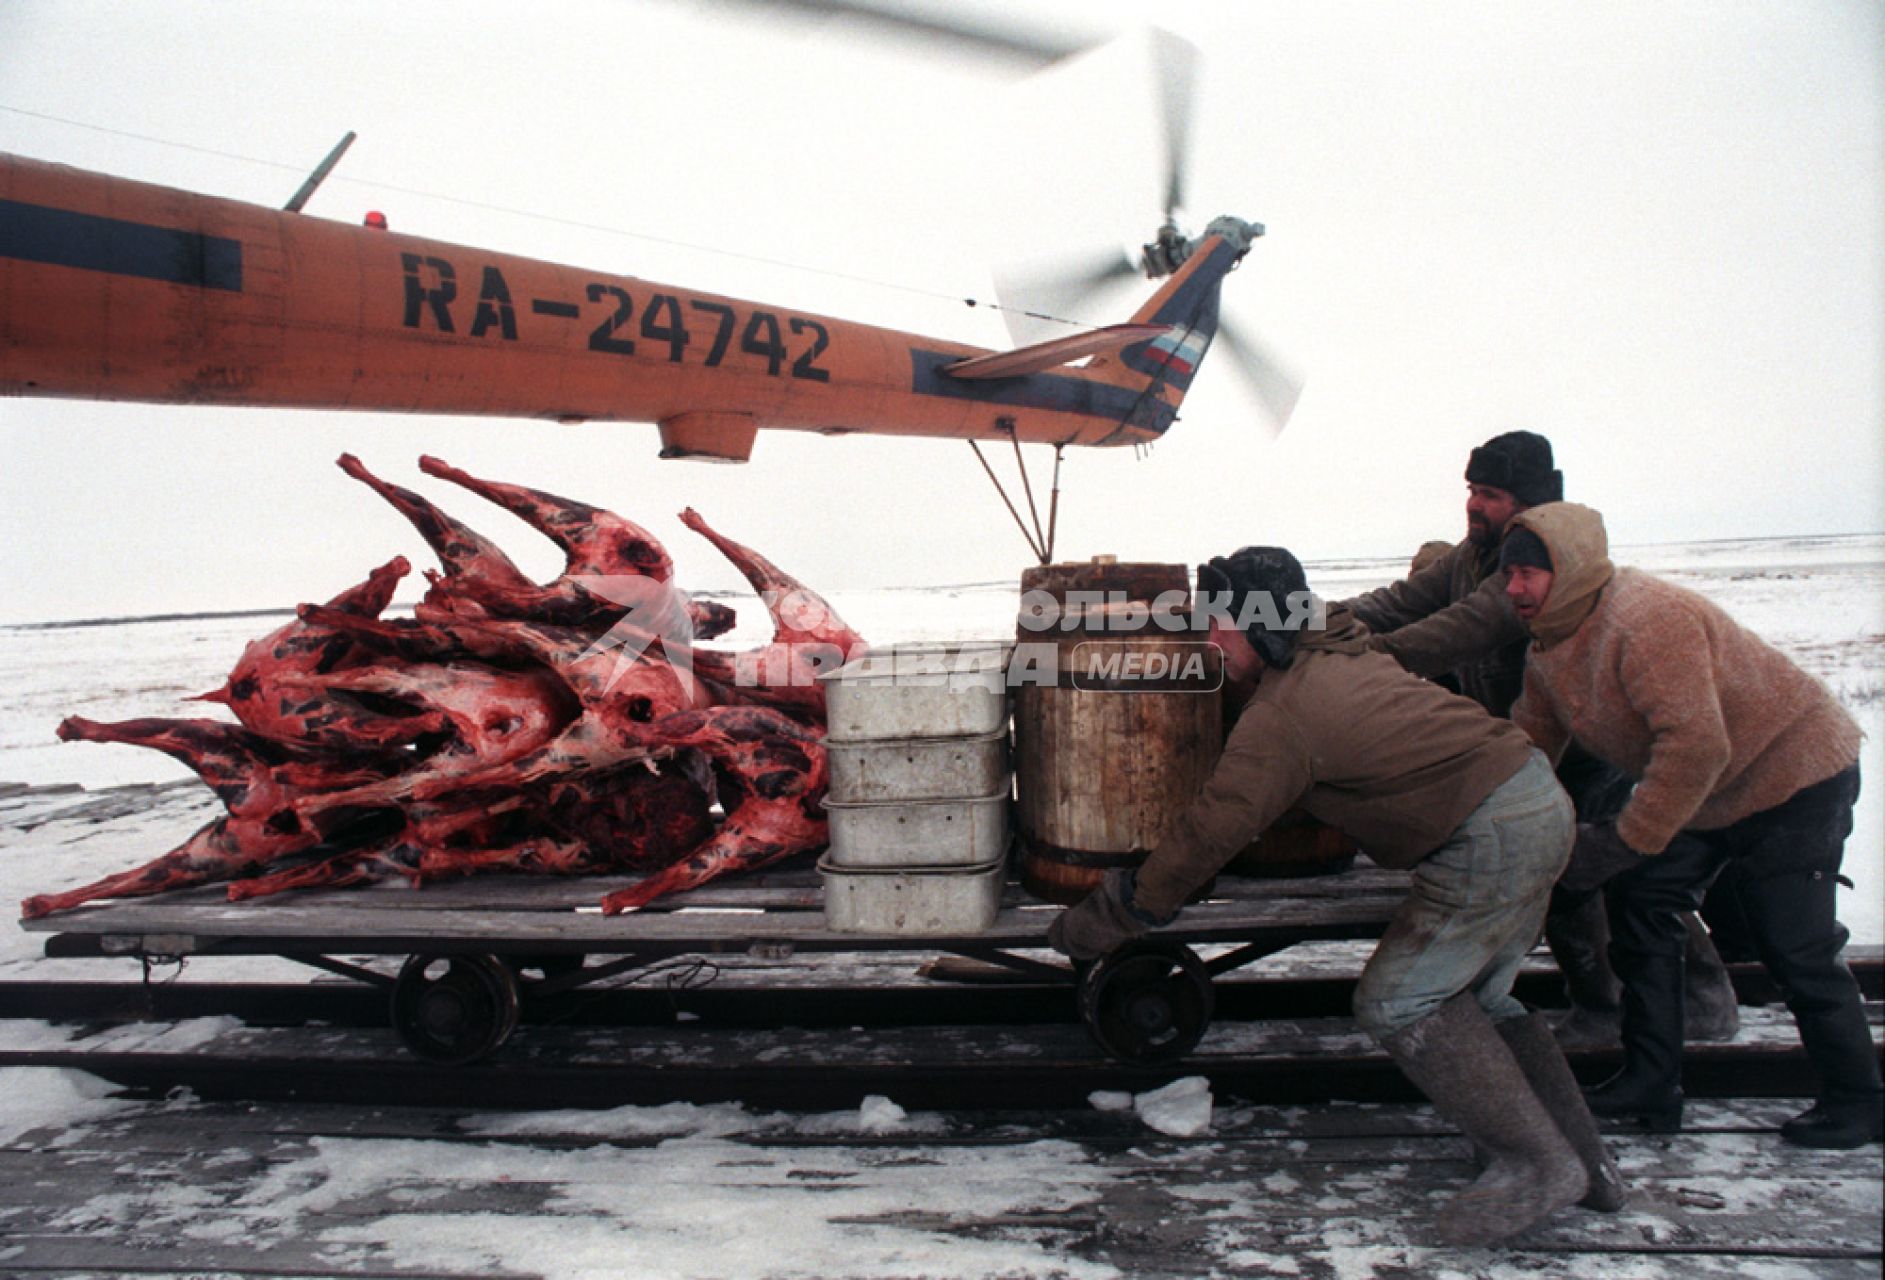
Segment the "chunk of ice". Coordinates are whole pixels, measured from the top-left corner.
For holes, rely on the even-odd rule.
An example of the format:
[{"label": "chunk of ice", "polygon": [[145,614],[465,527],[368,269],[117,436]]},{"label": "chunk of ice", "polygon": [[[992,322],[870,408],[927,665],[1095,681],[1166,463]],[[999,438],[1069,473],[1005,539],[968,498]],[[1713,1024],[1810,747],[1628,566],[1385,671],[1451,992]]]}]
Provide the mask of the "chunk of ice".
[{"label": "chunk of ice", "polygon": [[1200,1075],[1182,1078],[1160,1088],[1134,1095],[1134,1107],[1141,1120],[1151,1128],[1171,1136],[1190,1137],[1208,1131],[1211,1122],[1213,1103],[1208,1080]]}]

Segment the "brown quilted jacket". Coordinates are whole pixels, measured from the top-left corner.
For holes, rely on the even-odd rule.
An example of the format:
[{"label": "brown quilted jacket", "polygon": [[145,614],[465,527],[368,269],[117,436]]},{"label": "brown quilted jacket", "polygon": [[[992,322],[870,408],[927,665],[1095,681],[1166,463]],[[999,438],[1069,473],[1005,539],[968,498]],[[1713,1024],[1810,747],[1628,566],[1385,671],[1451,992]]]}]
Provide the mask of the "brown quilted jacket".
[{"label": "brown quilted jacket", "polygon": [[1368,649],[1366,634],[1342,605],[1330,605],[1327,631],[1305,635],[1288,670],[1266,670],[1231,732],[1220,760],[1196,800],[1175,819],[1138,873],[1136,901],[1154,914],[1167,915],[1293,804],[1350,835],[1375,862],[1392,867],[1409,867],[1443,843],[1485,797],[1531,759],[1532,745],[1521,731],[1467,700],[1406,672],[1391,657]]}]

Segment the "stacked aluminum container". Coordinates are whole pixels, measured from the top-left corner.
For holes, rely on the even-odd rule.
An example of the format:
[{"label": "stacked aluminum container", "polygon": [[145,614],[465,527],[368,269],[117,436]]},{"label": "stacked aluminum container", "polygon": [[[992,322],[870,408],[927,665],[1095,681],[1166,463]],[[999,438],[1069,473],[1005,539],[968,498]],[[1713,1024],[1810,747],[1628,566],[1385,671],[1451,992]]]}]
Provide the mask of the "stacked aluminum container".
[{"label": "stacked aluminum container", "polygon": [[953,645],[913,645],[874,650],[826,676],[830,846],[819,867],[823,877],[827,928],[840,932],[928,935],[975,933],[992,925],[1006,879],[1012,785],[1006,681],[1007,646],[999,641]]}]

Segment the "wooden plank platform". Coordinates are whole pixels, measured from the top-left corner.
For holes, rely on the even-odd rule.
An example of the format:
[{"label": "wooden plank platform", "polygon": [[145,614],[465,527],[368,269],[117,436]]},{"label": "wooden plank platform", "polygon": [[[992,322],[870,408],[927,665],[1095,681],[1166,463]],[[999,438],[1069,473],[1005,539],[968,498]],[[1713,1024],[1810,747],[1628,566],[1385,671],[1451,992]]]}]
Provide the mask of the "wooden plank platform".
[{"label": "wooden plank platform", "polygon": [[[596,954],[764,949],[859,950],[921,945],[947,950],[1045,946],[1045,930],[1060,908],[1033,898],[1011,881],[993,926],[973,934],[922,937],[837,933],[826,928],[817,872],[803,863],[780,871],[716,883],[627,915],[602,916],[596,906],[602,895],[628,881],[500,876],[408,889],[313,891],[232,904],[217,886],[88,905],[67,913],[19,922],[29,932],[52,934],[48,954],[291,954],[338,950],[366,954],[436,951],[557,951]],[[1352,938],[1377,936],[1405,895],[1407,873],[1363,867],[1333,876],[1265,880],[1223,877],[1211,901],[1193,905],[1164,933],[1188,942]]]}]

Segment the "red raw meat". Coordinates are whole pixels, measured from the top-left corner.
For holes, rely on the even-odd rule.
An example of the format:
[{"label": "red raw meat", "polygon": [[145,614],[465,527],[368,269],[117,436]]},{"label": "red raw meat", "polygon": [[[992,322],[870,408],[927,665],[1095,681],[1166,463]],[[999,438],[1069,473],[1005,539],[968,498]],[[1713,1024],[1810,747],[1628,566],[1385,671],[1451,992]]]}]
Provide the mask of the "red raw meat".
[{"label": "red raw meat", "polygon": [[[588,673],[571,671],[569,682],[605,683],[617,673],[615,654],[627,646],[628,652],[619,661],[625,664],[636,651],[650,658],[665,659],[677,667],[682,687],[690,689],[693,705],[710,705],[731,700],[717,683],[691,675],[696,657],[705,653],[686,644],[675,644],[623,621],[598,634],[561,628],[544,628],[545,636],[533,640],[507,628],[525,620],[491,619],[388,620],[356,618],[316,604],[299,605],[298,616],[311,623],[344,631],[380,651],[418,662],[470,657],[493,663],[534,662],[552,666],[570,656],[580,657],[594,648]],[[589,640],[579,647],[577,639]]]},{"label": "red raw meat", "polygon": [[715,833],[711,810],[713,779],[704,756],[686,749],[661,763],[658,772],[639,762],[607,773],[554,780],[544,789],[544,820],[574,839],[609,853],[612,869],[652,868],[669,864]]},{"label": "red raw meat", "polygon": [[394,877],[403,877],[416,886],[422,849],[402,834],[361,848],[347,850],[323,859],[265,874],[238,879],[229,885],[227,896],[230,901],[242,901],[295,889],[336,888],[377,882]]},{"label": "red raw meat", "polygon": [[587,713],[596,713],[608,722],[643,724],[676,711],[710,705],[709,694],[674,660],[680,656],[644,633],[624,628],[621,644],[613,645],[579,629],[510,620],[464,621],[451,627],[454,636],[540,664],[565,685]]},{"label": "red raw meat", "polygon": [[465,796],[452,806],[411,806],[391,829],[362,825],[351,830],[378,832],[377,838],[330,841],[328,848],[316,847],[305,860],[289,866],[266,869],[234,881],[228,889],[229,900],[239,901],[297,889],[347,887],[400,876],[416,887],[420,882],[419,862],[426,853],[460,844],[475,849],[505,836],[524,808],[520,797],[488,802],[479,797]]},{"label": "red raw meat", "polygon": [[364,618],[339,612],[327,606],[304,603],[297,607],[297,616],[310,624],[344,632],[360,640],[374,650],[417,662],[437,661],[468,657],[486,660],[502,660],[514,651],[512,646],[477,637],[465,637],[453,630],[452,623],[459,620],[449,615],[437,620]]},{"label": "red raw meat", "polygon": [[692,781],[675,773],[651,772],[639,764],[607,774],[589,774],[578,780],[553,783],[544,822],[557,831],[504,846],[479,849],[428,849],[420,862],[424,881],[496,871],[538,874],[593,874],[666,866],[700,844],[715,831],[706,794]]},{"label": "red raw meat", "polygon": [[709,539],[744,575],[765,604],[774,621],[774,643],[831,644],[847,656],[868,646],[863,636],[847,625],[825,599],[758,553],[714,531],[692,507],[683,511],[679,517],[686,526]]},{"label": "red raw meat", "polygon": [[424,850],[480,848],[515,839],[519,833],[538,828],[545,820],[538,797],[521,793],[502,794],[462,791],[439,803],[409,803],[404,810],[410,839]]},{"label": "red raw meat", "polygon": [[[632,606],[642,627],[678,638],[711,638],[730,629],[737,618],[731,608],[710,602],[695,602],[668,584],[674,568],[664,546],[639,526],[611,512],[535,490],[478,479],[433,457],[421,457],[421,470],[460,485],[508,509],[557,542],[566,553],[565,573],[545,586],[531,581],[498,547],[420,495],[372,475],[356,457],[343,455],[339,464],[350,475],[369,485],[406,515],[439,556],[444,574],[427,573],[432,588],[416,611],[421,620],[450,620],[450,615],[512,618],[579,626],[605,626]],[[633,587],[636,578],[649,579],[646,593]]]},{"label": "red raw meat", "polygon": [[[322,674],[377,659],[376,651],[361,648],[352,635],[296,619],[246,647],[223,687],[190,700],[225,704],[247,728],[270,739],[307,744],[323,742],[345,747],[390,747],[410,742],[429,729],[423,725],[391,726],[387,712],[402,710],[394,705],[370,712],[355,702],[285,698],[278,686],[281,681],[311,674]],[[374,570],[367,580],[333,598],[326,607],[335,613],[370,619],[384,610],[399,582],[410,570],[410,563],[401,555]]]},{"label": "red raw meat", "polygon": [[666,717],[655,726],[655,735],[665,746],[702,750],[715,764],[727,813],[718,832],[679,862],[603,899],[602,908],[608,915],[638,909],[666,894],[684,891],[726,874],[762,867],[790,855],[821,847],[828,839],[823,802],[827,781],[827,756],[820,734],[771,709],[762,707],[717,707]]},{"label": "red raw meat", "polygon": [[737,621],[736,611],[731,607],[716,602],[700,600],[690,597],[687,606],[693,625],[693,637],[697,640],[708,640],[720,636],[733,629]]},{"label": "red raw meat", "polygon": [[403,831],[379,842],[231,884],[230,900],[244,900],[297,889],[346,887],[402,877],[415,886],[462,876],[497,871],[543,874],[587,874],[666,865],[697,845],[714,831],[706,795],[681,774],[658,774],[638,765],[609,774],[590,774],[578,782],[560,782],[545,790],[486,794],[472,787],[452,793],[445,806],[412,805]]},{"label": "red raw meat", "polygon": [[665,583],[673,577],[673,562],[661,543],[637,524],[611,512],[529,488],[475,478],[435,457],[422,455],[418,465],[423,473],[455,483],[501,506],[556,542],[566,552],[565,578],[580,575],[644,575]]},{"label": "red raw meat", "polygon": [[[574,580],[591,577],[618,579],[640,575],[665,584],[673,579],[673,561],[660,541],[636,523],[610,511],[534,489],[480,479],[431,456],[421,456],[419,466],[424,473],[459,485],[505,508],[556,542],[567,555],[563,576],[542,589],[555,600],[534,606],[525,614],[535,620],[579,624],[609,621],[628,602],[611,598],[599,600],[593,595],[595,585]],[[693,639],[709,639],[729,631],[737,620],[733,610],[722,604],[688,599],[676,590],[691,620]],[[668,633],[666,626],[644,622],[644,629]],[[567,598],[573,602],[566,609],[559,603]]]},{"label": "red raw meat", "polygon": [[605,769],[645,757],[646,726],[662,715],[716,701],[714,689],[687,676],[685,661],[679,667],[662,659],[667,650],[662,641],[624,626],[620,629],[628,643],[641,647],[641,653],[619,647],[603,649],[585,631],[497,619],[405,623],[337,618],[321,607],[303,605],[302,616],[349,629],[369,642],[412,657],[472,654],[489,661],[517,661],[537,664],[564,684],[582,708],[580,715],[539,751],[500,768],[427,781],[413,793],[423,798],[435,798],[462,785],[496,791],[569,774]]},{"label": "red raw meat", "polygon": [[420,799],[435,798],[458,786],[521,786],[568,774],[609,768],[647,758],[652,723],[672,713],[712,703],[712,691],[651,649],[636,654],[622,648],[599,650],[586,632],[507,620],[463,621],[451,625],[448,630],[474,644],[512,647],[517,655],[534,659],[565,683],[582,708],[580,716],[540,750],[499,767],[420,785],[413,793]]},{"label": "red raw meat", "polygon": [[431,609],[447,613],[476,615],[507,607],[512,601],[534,599],[542,590],[516,567],[501,549],[415,492],[375,477],[353,454],[342,454],[337,464],[347,474],[372,488],[409,520],[438,556],[444,573],[426,572],[432,586],[424,601]]},{"label": "red raw meat", "polygon": [[400,774],[342,790],[300,796],[292,807],[303,818],[324,827],[321,816],[344,813],[346,808],[391,806],[409,800],[420,787],[455,780],[527,755],[553,739],[576,716],[577,706],[562,683],[544,670],[506,671],[468,660],[423,664],[390,663],[355,668],[308,680],[307,685],[324,693],[368,693],[395,697],[419,706],[438,718],[450,736],[420,763]]},{"label": "red raw meat", "polygon": [[63,893],[33,896],[21,902],[22,917],[29,919],[67,910],[97,899],[145,896],[181,888],[260,874],[280,860],[313,847],[320,837],[303,830],[284,833],[270,829],[265,820],[224,817],[205,825],[175,849],[142,866]]},{"label": "red raw meat", "polygon": [[[231,810],[158,860],[77,890],[27,899],[22,911],[38,916],[93,900],[225,880],[235,901],[293,889],[404,879],[413,883],[492,870],[565,873],[653,871],[603,902],[611,914],[824,844],[823,690],[810,678],[864,649],[866,643],[817,595],[752,551],[717,534],[690,508],[681,518],[733,560],[764,600],[775,625],[772,643],[744,654],[705,652],[691,642],[732,625],[730,608],[692,600],[672,584],[673,566],[661,544],[630,520],[550,493],[479,479],[428,456],[420,467],[501,505],[559,543],[566,571],[544,587],[527,579],[500,549],[417,494],[378,479],[348,453],[339,466],[386,498],[419,529],[443,565],[412,621],[380,618],[409,563],[400,556],[324,606],[303,605],[294,621],[247,647],[224,687],[201,698],[230,705],[242,726],[207,720],[65,721],[60,737],[149,745],[190,763]],[[727,815],[716,826],[711,807],[716,793]]]},{"label": "red raw meat", "polygon": [[825,716],[825,690],[816,678],[869,647],[863,637],[842,620],[829,603],[756,552],[717,533],[691,507],[681,514],[682,523],[711,540],[742,572],[763,600],[774,622],[774,640],[759,649],[728,653],[702,649],[695,652],[694,664],[697,674],[724,690],[725,701],[775,707],[808,722],[822,724]]},{"label": "red raw meat", "polygon": [[428,851],[422,854],[418,866],[419,883],[426,884],[491,872],[543,875],[584,875],[615,869],[608,858],[586,842],[562,836],[537,836],[510,845],[493,848]]},{"label": "red raw meat", "polygon": [[378,782],[393,775],[410,760],[394,755],[370,757],[275,741],[234,724],[202,719],[144,718],[105,723],[74,716],[61,721],[56,734],[63,741],[81,740],[142,746],[162,751],[191,767],[224,803],[232,817],[265,819],[291,806],[297,798]]}]

